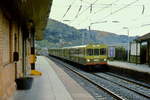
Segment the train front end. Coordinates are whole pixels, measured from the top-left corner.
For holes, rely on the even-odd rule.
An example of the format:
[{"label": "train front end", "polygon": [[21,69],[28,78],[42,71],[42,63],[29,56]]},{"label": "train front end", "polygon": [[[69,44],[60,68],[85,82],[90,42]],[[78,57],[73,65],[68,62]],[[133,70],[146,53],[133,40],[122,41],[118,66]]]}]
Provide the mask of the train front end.
[{"label": "train front end", "polygon": [[107,45],[103,44],[99,44],[101,45],[88,45],[86,48],[86,63],[83,65],[107,65],[107,47],[108,49]]}]

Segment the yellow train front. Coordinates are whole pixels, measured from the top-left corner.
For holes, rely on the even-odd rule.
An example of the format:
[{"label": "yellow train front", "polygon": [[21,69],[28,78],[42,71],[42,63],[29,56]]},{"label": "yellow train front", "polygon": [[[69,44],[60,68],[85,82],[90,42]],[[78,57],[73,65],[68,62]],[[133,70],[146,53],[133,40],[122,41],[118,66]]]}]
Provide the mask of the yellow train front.
[{"label": "yellow train front", "polygon": [[89,66],[94,65],[106,65],[107,63],[107,52],[108,46],[104,44],[96,44],[98,45],[94,44],[96,45],[92,44],[88,44],[90,45],[86,45],[76,46],[68,47],[56,49],[50,49],[49,52],[50,55],[58,57],[62,59],[63,59],[73,62],[83,65]]},{"label": "yellow train front", "polygon": [[85,60],[83,64],[86,65],[106,65],[107,63],[107,45],[103,44],[98,44],[100,45],[87,45],[85,49],[86,53],[85,51]]}]

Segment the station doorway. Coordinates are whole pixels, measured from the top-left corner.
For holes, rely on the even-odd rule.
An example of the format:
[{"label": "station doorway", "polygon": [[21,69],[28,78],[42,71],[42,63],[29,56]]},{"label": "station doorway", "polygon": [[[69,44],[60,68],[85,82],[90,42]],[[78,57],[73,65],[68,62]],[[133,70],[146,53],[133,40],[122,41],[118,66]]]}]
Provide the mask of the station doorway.
[{"label": "station doorway", "polygon": [[148,62],[147,59],[147,53],[148,55],[147,50],[147,42],[143,42],[141,45],[141,64],[146,64]]}]

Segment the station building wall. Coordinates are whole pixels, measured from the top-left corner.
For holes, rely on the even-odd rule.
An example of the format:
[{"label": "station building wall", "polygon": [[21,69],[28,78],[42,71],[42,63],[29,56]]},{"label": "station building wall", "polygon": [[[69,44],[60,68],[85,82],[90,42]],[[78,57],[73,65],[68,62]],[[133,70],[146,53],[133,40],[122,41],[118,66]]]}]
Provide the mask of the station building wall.
[{"label": "station building wall", "polygon": [[[8,100],[9,97],[11,97],[16,89],[16,85],[15,80],[17,78],[22,77],[23,73],[23,58],[25,54],[27,55],[29,54],[24,53],[23,46],[29,44],[25,42],[25,44],[23,44],[23,39],[22,30],[21,28],[15,21],[8,19],[7,18],[1,9],[0,10],[0,100]],[[13,57],[14,52],[18,52],[19,54],[19,60],[16,62],[13,61]],[[28,63],[28,56],[25,56],[24,61],[26,66]],[[28,48],[24,48],[26,49]],[[28,50],[24,50],[26,51]],[[29,48],[28,49],[29,51]]]}]

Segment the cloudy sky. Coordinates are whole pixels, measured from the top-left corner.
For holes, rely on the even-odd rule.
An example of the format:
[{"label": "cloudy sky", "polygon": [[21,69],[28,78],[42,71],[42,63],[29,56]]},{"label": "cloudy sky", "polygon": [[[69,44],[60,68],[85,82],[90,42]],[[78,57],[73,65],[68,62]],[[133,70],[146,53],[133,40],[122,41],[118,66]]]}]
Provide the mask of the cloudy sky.
[{"label": "cloudy sky", "polygon": [[78,29],[88,29],[89,25],[90,26],[92,30],[98,30],[112,32],[118,34],[127,34],[128,29],[129,31],[130,36],[141,35],[143,35],[150,32],[150,0],[53,0],[53,3],[50,15],[50,18],[57,20],[61,22],[69,25],[74,27]]}]

